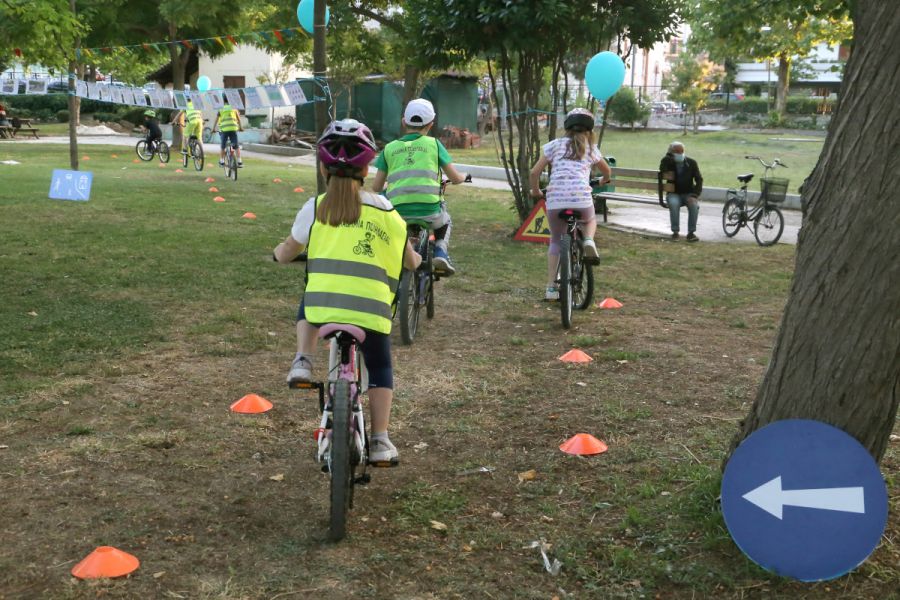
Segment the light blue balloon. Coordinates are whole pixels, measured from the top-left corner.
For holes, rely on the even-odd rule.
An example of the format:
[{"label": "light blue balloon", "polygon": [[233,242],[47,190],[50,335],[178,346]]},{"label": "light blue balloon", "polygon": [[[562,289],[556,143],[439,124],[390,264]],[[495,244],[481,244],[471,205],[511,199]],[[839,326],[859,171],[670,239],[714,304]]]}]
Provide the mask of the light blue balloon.
[{"label": "light blue balloon", "polygon": [[211,82],[210,78],[204,75],[199,77],[196,84],[199,91],[204,92],[209,90],[211,86]]},{"label": "light blue balloon", "polygon": [[592,95],[603,102],[614,95],[621,86],[625,77],[625,65],[621,58],[613,52],[605,51],[597,54],[590,59],[585,70],[585,82]]},{"label": "light blue balloon", "polygon": [[[300,0],[297,6],[297,17],[301,27],[309,33],[312,34],[314,29],[314,0]],[[325,20],[326,27],[330,19],[330,11],[326,5]]]}]

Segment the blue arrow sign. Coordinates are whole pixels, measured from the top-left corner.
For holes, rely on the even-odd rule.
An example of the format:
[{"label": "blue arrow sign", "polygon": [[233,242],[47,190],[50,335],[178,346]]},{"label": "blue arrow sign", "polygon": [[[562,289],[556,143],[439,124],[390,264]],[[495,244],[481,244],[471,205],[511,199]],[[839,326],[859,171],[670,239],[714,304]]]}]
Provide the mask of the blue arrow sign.
[{"label": "blue arrow sign", "polygon": [[725,469],[722,484],[722,508],[726,524],[734,540],[744,553],[760,566],[781,575],[804,581],[828,580],[841,576],[861,564],[877,546],[887,522],[888,499],[885,482],[873,458],[856,439],[835,427],[813,420],[786,420],[771,424],[753,433],[735,451]]},{"label": "blue arrow sign", "polygon": [[92,181],[92,172],[76,171],[56,169],[53,172],[49,194],[49,198],[54,199],[85,201],[89,200]]}]

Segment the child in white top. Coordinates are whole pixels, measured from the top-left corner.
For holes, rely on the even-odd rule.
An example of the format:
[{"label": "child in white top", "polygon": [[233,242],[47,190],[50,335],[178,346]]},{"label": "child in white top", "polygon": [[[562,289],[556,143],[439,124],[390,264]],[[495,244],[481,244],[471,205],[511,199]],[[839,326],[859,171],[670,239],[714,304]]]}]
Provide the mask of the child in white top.
[{"label": "child in white top", "polygon": [[584,256],[587,262],[596,262],[599,257],[593,237],[596,231],[596,221],[590,183],[591,172],[595,169],[603,174],[602,184],[610,180],[611,170],[594,142],[593,133],[594,120],[592,114],[584,109],[575,109],[568,113],[564,122],[566,136],[552,141],[543,147],[543,154],[530,172],[531,195],[536,198],[544,197],[539,186],[540,175],[548,165],[552,167],[546,197],[546,208],[551,237],[548,255],[547,285],[545,300],[557,300],[559,296],[556,281],[559,259],[559,242],[565,230],[565,221],[558,216],[561,211],[567,209],[575,209],[581,212],[580,225],[585,237]]}]

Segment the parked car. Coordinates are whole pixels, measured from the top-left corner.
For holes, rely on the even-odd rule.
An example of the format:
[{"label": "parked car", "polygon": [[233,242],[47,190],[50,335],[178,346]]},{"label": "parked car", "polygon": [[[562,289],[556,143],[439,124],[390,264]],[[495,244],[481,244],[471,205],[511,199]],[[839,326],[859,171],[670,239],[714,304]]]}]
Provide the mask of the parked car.
[{"label": "parked car", "polygon": [[745,98],[743,94],[731,93],[715,92],[709,94],[708,99],[711,100],[725,100],[726,98],[731,102],[736,102],[741,101]]}]

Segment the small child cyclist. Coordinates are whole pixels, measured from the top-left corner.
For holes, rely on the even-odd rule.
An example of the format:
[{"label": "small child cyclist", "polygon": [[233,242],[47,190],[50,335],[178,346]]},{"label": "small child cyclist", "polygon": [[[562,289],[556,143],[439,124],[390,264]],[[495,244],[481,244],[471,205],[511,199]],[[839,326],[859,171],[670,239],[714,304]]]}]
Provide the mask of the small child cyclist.
[{"label": "small child cyclist", "polygon": [[567,114],[564,123],[566,133],[565,137],[555,139],[544,146],[542,155],[530,172],[531,195],[537,199],[543,196],[539,186],[540,175],[547,166],[552,166],[546,197],[546,209],[551,235],[548,257],[547,286],[544,300],[558,300],[559,296],[556,281],[559,258],[559,245],[561,237],[565,230],[565,221],[558,216],[563,209],[575,209],[581,212],[580,224],[585,237],[584,248],[584,261],[595,264],[600,258],[593,238],[596,231],[596,220],[591,190],[590,179],[592,170],[599,170],[603,175],[602,184],[610,180],[611,170],[594,142],[593,134],[594,120],[592,114],[584,109],[576,108]]},{"label": "small child cyclist", "polygon": [[393,466],[399,463],[398,453],[387,434],[393,393],[393,380],[390,347],[392,308],[403,266],[415,270],[422,260],[408,242],[405,222],[385,197],[361,189],[377,149],[373,136],[365,125],[351,119],[332,122],[317,143],[321,171],[328,181],[327,193],[307,201],[298,213],[289,236],[274,249],[274,259],[281,263],[289,263],[306,247],[308,255],[305,293],[297,317],[297,351],[287,378],[288,382],[310,381],[318,327],[327,323],[351,324],[364,329],[367,335],[360,346],[369,374],[369,398],[372,428],[369,462],[377,466]]},{"label": "small child cyclist", "polygon": [[148,109],[143,112],[144,117],[143,126],[147,129],[147,134],[145,138],[149,152],[152,143],[158,143],[162,138],[162,134],[157,117],[156,110]]}]

